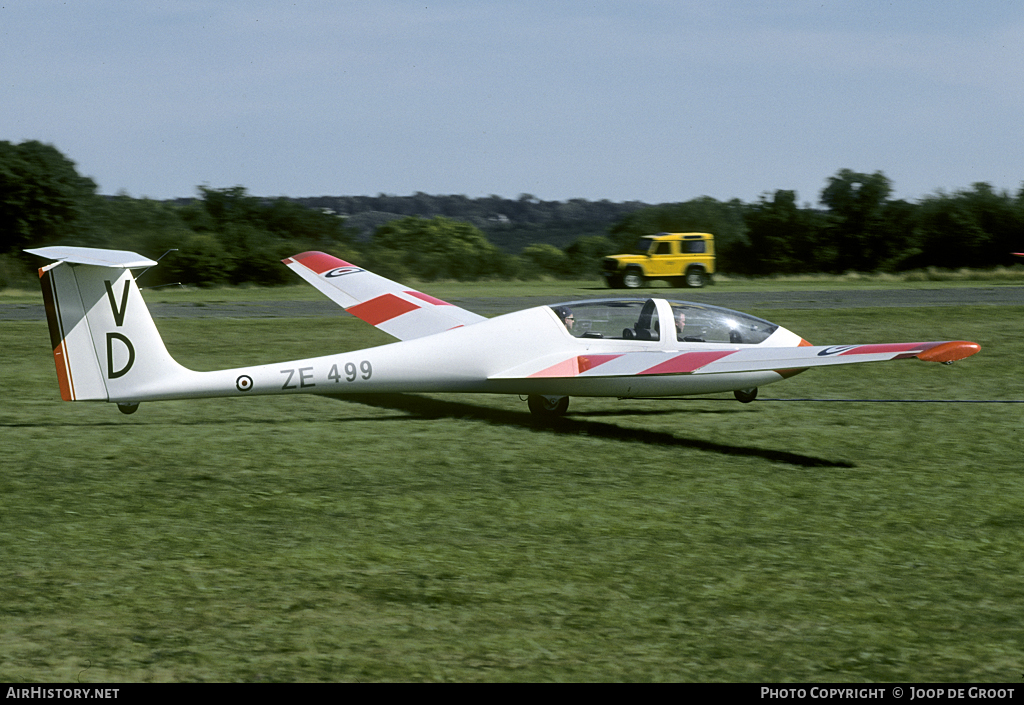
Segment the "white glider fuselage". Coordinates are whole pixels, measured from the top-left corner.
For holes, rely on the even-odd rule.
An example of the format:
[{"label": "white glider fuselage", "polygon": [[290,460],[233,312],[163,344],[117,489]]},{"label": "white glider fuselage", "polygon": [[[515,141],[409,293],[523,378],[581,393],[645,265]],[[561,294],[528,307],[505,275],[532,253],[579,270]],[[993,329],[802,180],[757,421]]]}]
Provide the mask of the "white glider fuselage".
[{"label": "white glider fuselage", "polygon": [[[125,403],[167,399],[300,393],[318,394],[468,392],[560,396],[668,396],[729,391],[767,384],[785,378],[776,371],[735,372],[638,376],[622,374],[554,376],[542,374],[549,366],[579,358],[620,356],[629,353],[646,353],[648,367],[694,348],[706,353],[708,346],[695,343],[662,346],[659,342],[593,340],[572,337],[550,308],[542,305],[429,336],[355,351],[277,363],[199,373],[183,368],[175,376],[150,377],[145,384],[133,385],[129,392],[108,399]],[[799,338],[779,328],[776,343]],[[507,376],[503,373],[525,367],[523,375]]]}]

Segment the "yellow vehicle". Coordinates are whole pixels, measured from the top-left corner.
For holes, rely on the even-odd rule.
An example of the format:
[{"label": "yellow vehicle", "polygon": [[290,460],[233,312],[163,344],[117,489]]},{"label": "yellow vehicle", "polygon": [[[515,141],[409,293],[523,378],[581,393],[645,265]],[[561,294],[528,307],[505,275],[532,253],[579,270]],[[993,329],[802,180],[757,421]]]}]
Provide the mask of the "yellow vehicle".
[{"label": "yellow vehicle", "polygon": [[602,274],[610,288],[638,288],[643,286],[648,279],[663,279],[675,286],[697,288],[713,283],[715,268],[714,236],[709,233],[661,233],[641,237],[633,254],[614,255],[603,259]]}]

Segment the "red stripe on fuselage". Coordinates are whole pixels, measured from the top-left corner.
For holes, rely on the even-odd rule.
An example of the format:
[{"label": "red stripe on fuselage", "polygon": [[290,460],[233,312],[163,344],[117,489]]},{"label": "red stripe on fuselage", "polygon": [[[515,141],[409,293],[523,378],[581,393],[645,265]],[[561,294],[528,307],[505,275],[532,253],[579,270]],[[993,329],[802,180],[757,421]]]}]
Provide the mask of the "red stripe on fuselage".
[{"label": "red stripe on fuselage", "polygon": [[408,312],[421,308],[414,303],[389,293],[350,307],[345,310],[366,322],[376,326],[381,324]]}]

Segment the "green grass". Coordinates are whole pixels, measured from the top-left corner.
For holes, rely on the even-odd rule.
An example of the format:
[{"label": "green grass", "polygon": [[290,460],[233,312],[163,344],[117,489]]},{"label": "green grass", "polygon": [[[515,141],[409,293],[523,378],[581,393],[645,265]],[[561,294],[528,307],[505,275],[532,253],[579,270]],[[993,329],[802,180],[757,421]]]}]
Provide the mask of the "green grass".
[{"label": "green grass", "polygon": [[[148,403],[128,417],[109,405],[59,402],[45,323],[0,321],[3,403],[0,407],[0,681],[145,681],[596,680],[825,682],[872,681],[1017,682],[1024,667],[1020,607],[1024,602],[1024,480],[1020,471],[1022,406],[991,404],[847,404],[711,401],[658,402],[573,399],[568,419],[555,429],[538,428],[517,398],[463,395],[394,395],[347,401],[311,396]],[[1024,307],[937,308],[759,312],[820,344],[966,338],[983,344],[982,353],[950,367],[907,361],[812,371],[761,390],[761,397],[1024,399],[1019,363]],[[171,351],[186,364],[203,369],[302,357],[386,342],[386,337],[353,319],[158,320]]]}]

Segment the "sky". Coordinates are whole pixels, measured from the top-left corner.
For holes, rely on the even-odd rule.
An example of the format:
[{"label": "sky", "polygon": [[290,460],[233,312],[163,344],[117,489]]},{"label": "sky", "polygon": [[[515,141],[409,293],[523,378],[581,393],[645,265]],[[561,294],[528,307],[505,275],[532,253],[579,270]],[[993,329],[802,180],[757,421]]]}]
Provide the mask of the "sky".
[{"label": "sky", "polygon": [[779,189],[795,190],[801,203],[816,204],[828,178],[842,169],[887,175],[897,198],[916,200],[939,191],[955,192],[980,181],[1015,194],[1024,182],[1024,3],[1014,0],[935,1],[673,0],[418,0],[327,1],[211,0],[0,0],[0,141],[51,143],[97,183],[100,193],[164,199],[196,195],[198,187],[224,188],[239,185],[258,196],[453,194],[622,201],[679,202],[703,196],[752,202]]}]

